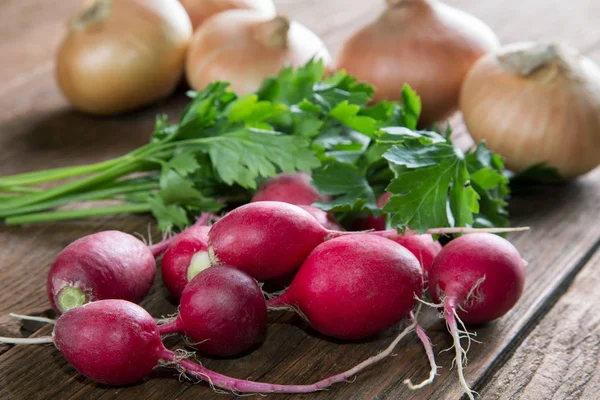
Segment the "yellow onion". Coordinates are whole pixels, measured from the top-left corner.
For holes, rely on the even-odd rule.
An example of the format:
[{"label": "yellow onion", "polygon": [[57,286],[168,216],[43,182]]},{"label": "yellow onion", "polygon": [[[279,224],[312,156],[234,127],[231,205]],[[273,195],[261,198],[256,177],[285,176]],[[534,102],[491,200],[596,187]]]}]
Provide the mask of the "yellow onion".
[{"label": "yellow onion", "polygon": [[216,14],[226,11],[236,9],[242,9],[258,11],[268,16],[275,16],[275,6],[272,0],[179,0],[187,12],[191,20],[192,24],[194,30],[210,17]]},{"label": "yellow onion", "polygon": [[485,140],[489,148],[503,155],[510,169],[519,172],[535,164],[544,163],[556,169],[563,178],[569,179],[588,172],[600,164],[600,67],[570,48],[553,44],[517,43],[506,47],[491,55],[486,56],[476,63],[465,80],[461,95],[461,107],[468,130],[476,141]]},{"label": "yellow onion", "polygon": [[312,32],[302,25],[283,16],[269,17],[259,13],[242,10],[234,10],[218,14],[208,20],[194,33],[190,46],[186,63],[186,76],[191,87],[197,90],[201,90],[215,80],[231,82],[231,88],[237,93],[242,95],[256,91],[265,78],[277,74],[284,66],[301,66],[313,58],[322,59],[327,67],[331,62],[329,54],[323,42]]},{"label": "yellow onion", "polygon": [[95,0],[80,14],[70,21],[67,34],[60,47],[57,60],[57,77],[60,87],[74,108],[90,113],[104,115],[126,112],[151,103],[172,93],[179,82],[183,73],[186,51],[192,31],[189,18],[178,0]]},{"label": "yellow onion", "polygon": [[387,0],[387,8],[379,19],[352,35],[344,44],[337,60],[337,68],[343,68],[353,75],[374,85],[376,89],[374,100],[400,100],[403,84],[408,83],[421,98],[423,109],[420,125],[428,125],[446,118],[458,109],[460,87],[470,67],[482,56],[498,47],[498,40],[490,28],[477,18],[435,0]]}]

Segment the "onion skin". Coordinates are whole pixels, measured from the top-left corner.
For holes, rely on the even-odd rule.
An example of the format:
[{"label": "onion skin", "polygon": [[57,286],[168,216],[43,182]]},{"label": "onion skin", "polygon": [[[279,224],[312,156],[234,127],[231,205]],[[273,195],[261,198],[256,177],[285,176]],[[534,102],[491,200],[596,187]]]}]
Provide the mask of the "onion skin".
[{"label": "onion skin", "polygon": [[311,58],[322,59],[326,67],[331,64],[331,58],[322,41],[312,32],[300,24],[280,16],[272,18],[254,12],[242,10],[234,10],[219,14],[211,18],[196,31],[192,39],[186,63],[186,76],[191,87],[196,90],[201,90],[214,81],[225,81],[231,83],[231,89],[240,95],[252,93],[259,89],[264,79],[277,74],[283,67],[290,66],[298,67],[308,62]]},{"label": "onion skin", "polygon": [[186,10],[191,20],[194,31],[206,20],[214,15],[228,10],[241,9],[257,11],[267,16],[274,17],[276,13],[275,6],[272,0],[179,0]]},{"label": "onion skin", "polygon": [[68,32],[59,49],[56,73],[59,86],[74,108],[91,114],[108,115],[126,112],[147,105],[167,96],[174,91],[183,73],[185,56],[192,30],[188,15],[177,0],[96,0],[80,15],[71,21]]},{"label": "onion skin", "polygon": [[461,96],[461,106],[467,128],[476,141],[485,140],[490,149],[504,156],[508,168],[516,172],[522,171],[534,164],[545,162],[549,167],[554,167],[563,178],[570,179],[590,171],[600,164],[600,68],[589,59],[577,55],[567,61],[553,60],[524,75],[511,70],[504,60],[506,55],[519,51],[529,52],[538,45],[531,43],[521,43],[505,47],[500,53],[483,58],[473,67],[465,81]]},{"label": "onion skin", "polygon": [[401,100],[402,87],[407,82],[421,98],[423,108],[420,122],[420,126],[428,126],[433,123],[447,118],[458,109],[461,85],[470,67],[482,56],[496,49],[499,45],[498,39],[488,26],[475,17],[436,1],[416,0],[388,0],[388,8],[379,19],[359,31],[346,41],[339,55],[336,67],[345,70],[350,74],[375,86],[376,90],[373,100]]}]

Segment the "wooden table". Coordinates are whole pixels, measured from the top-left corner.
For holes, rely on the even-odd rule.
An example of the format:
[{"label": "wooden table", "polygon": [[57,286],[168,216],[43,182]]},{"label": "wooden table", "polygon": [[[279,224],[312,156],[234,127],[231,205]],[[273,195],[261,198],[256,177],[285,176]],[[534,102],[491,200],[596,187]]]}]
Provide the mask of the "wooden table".
[{"label": "wooden table", "polygon": [[[502,319],[477,329],[479,343],[472,346],[466,371],[468,383],[486,399],[600,399],[600,289],[600,168],[584,177],[563,187],[551,187],[541,193],[513,198],[511,208],[513,225],[531,225],[532,231],[509,236],[528,261],[526,291],[515,309]],[[53,75],[53,58],[64,29],[65,20],[79,9],[80,0],[1,0],[0,15],[0,175],[102,160],[146,143],[157,112],[176,116],[187,102],[181,93],[148,109],[119,118],[93,118],[71,111],[56,87]],[[49,308],[45,290],[46,273],[53,258],[63,247],[80,236],[112,227],[129,232],[146,232],[150,217],[132,216],[27,227],[0,227],[0,335],[47,335],[50,328],[11,320],[6,313],[44,314]],[[125,399],[233,399],[232,395],[215,394],[207,385],[178,382],[175,370],[159,369],[148,381],[121,389],[98,385],[76,373],[52,346],[0,346],[0,399],[120,398]],[[338,343],[321,338],[296,316],[282,313],[272,316],[265,344],[253,353],[236,360],[200,358],[205,365],[228,375],[262,381],[308,383],[354,364],[385,347],[398,328],[366,343]],[[594,0],[541,0],[501,1],[452,0],[448,2],[486,20],[505,43],[523,40],[561,40],[572,44],[600,64],[600,3]],[[421,346],[413,335],[397,348],[397,355],[361,374],[352,383],[336,385],[329,391],[303,396],[308,399],[457,399],[463,396],[454,370],[450,370],[452,355],[449,351],[437,357],[442,368],[433,386],[417,392],[409,392],[402,383],[405,378],[422,379],[429,370]],[[335,54],[342,40],[358,27],[375,18],[384,1],[334,0],[279,0],[277,4],[283,13],[294,16],[319,34]],[[451,344],[450,337],[432,309],[424,314],[423,323],[438,352]],[[155,317],[174,312],[177,307],[166,300],[166,292],[158,282],[143,304]],[[468,140],[458,116],[452,121],[459,132],[456,140]],[[298,397],[273,395],[269,399],[289,399]],[[170,347],[179,344],[170,338]]]}]

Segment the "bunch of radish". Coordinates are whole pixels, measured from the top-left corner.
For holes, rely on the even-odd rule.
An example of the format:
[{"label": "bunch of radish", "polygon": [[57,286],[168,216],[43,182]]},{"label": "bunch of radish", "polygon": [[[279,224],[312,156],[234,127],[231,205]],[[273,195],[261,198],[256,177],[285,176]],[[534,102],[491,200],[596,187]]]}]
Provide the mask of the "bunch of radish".
[{"label": "bunch of radish", "polygon": [[[0,338],[1,343],[53,343],[80,373],[98,382],[111,385],[123,385],[136,382],[148,375],[159,365],[172,365],[189,376],[208,381],[212,386],[238,393],[301,393],[319,390],[346,379],[389,355],[404,336],[414,330],[423,343],[431,368],[430,376],[418,385],[405,381],[412,390],[433,382],[437,369],[431,344],[416,320],[414,310],[419,301],[442,309],[454,343],[459,379],[469,397],[474,398],[463,376],[461,334],[467,334],[464,324],[479,324],[499,318],[511,309],[520,297],[524,284],[524,262],[518,252],[507,240],[487,232],[466,234],[452,241],[442,249],[431,234],[472,232],[467,228],[435,228],[422,235],[409,231],[384,230],[363,232],[345,232],[329,214],[309,206],[317,200],[326,201],[311,185],[305,175],[285,175],[269,182],[256,194],[253,202],[230,211],[213,225],[208,227],[208,216],[203,215],[196,224],[178,235],[150,247],[131,235],[114,231],[101,232],[75,241],[59,254],[49,273],[48,292],[52,306],[60,313],[52,337],[29,339]],[[310,385],[280,385],[246,381],[228,377],[209,370],[164,347],[160,335],[183,334],[189,345],[207,355],[232,356],[246,352],[262,341],[267,327],[267,311],[278,309],[296,310],[319,333],[337,339],[362,339],[376,335],[408,318],[410,324],[384,351],[347,371]],[[147,293],[154,278],[157,256],[162,255],[162,279],[174,298],[181,299],[178,315],[159,325],[144,309],[136,305]],[[287,278],[291,278],[291,284],[282,294],[267,301],[257,281]],[[427,283],[434,304],[422,299],[427,289]],[[294,199],[303,204],[290,204]]]}]

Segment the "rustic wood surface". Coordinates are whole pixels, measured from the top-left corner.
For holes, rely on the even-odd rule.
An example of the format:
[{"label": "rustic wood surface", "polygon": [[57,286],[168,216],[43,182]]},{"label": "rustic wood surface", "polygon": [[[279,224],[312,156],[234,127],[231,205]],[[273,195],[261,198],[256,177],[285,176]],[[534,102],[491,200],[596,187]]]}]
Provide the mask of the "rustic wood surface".
[{"label": "rustic wood surface", "polygon": [[[531,225],[533,231],[509,236],[528,261],[526,292],[515,309],[500,320],[476,329],[480,343],[472,347],[466,372],[469,383],[487,399],[592,399],[600,397],[598,288],[600,267],[600,169],[574,182],[536,194],[514,197],[511,208],[513,225]],[[147,109],[116,118],[93,118],[71,111],[55,85],[53,74],[53,56],[64,30],[64,21],[78,9],[82,1],[4,0],[0,1],[0,175],[101,160],[117,155],[147,142],[157,112],[176,116],[186,104],[182,92]],[[51,329],[8,319],[7,313],[44,314],[49,308],[45,292],[45,274],[53,258],[66,245],[80,236],[111,227],[130,232],[147,232],[150,217],[134,216],[16,228],[0,227],[0,278],[5,289],[0,292],[0,335],[48,335]],[[213,393],[207,385],[178,382],[176,371],[160,368],[148,381],[123,388],[111,388],[96,384],[77,374],[52,346],[0,346],[0,399],[134,398],[145,399],[222,399],[234,396]],[[339,343],[320,337],[295,315],[281,313],[272,315],[266,342],[259,349],[237,360],[198,358],[209,367],[236,377],[286,383],[308,383],[348,367],[384,348],[400,328],[395,328],[366,343]],[[452,0],[452,4],[485,19],[505,43],[523,40],[560,40],[573,45],[600,63],[600,3],[586,0],[523,0],[519,2]],[[462,395],[454,370],[450,369],[452,355],[446,351],[437,357],[442,370],[431,388],[410,393],[401,382],[406,378],[423,379],[429,371],[421,346],[412,335],[397,348],[396,356],[359,375],[353,383],[337,385],[328,391],[304,396],[268,396],[272,399],[296,398],[325,399],[459,399]],[[281,12],[295,17],[320,35],[334,54],[346,36],[381,12],[383,1],[333,0],[277,0]],[[450,345],[449,335],[433,310],[424,311],[421,319],[438,352]],[[157,278],[153,291],[142,304],[155,316],[172,313],[176,308]],[[459,141],[469,141],[458,116],[453,119]],[[180,346],[176,339],[168,339],[169,347]]]}]

